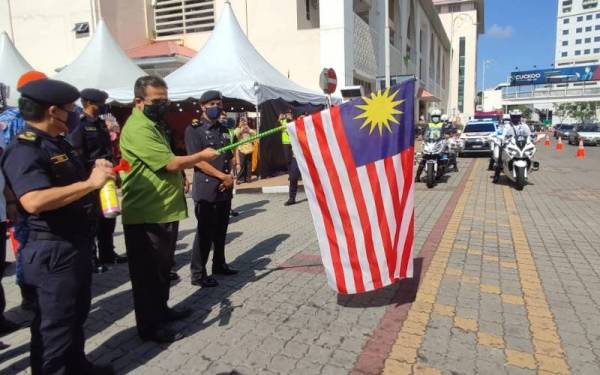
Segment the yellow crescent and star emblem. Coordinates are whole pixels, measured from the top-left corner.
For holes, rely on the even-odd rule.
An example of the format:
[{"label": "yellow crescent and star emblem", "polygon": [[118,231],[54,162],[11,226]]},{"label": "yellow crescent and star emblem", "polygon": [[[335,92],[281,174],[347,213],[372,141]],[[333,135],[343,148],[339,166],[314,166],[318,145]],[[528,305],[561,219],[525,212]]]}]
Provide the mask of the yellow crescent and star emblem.
[{"label": "yellow crescent and star emblem", "polygon": [[360,127],[360,129],[370,127],[369,132],[370,136],[377,127],[379,134],[382,137],[384,128],[392,134],[392,129],[391,124],[400,125],[394,115],[404,114],[397,107],[406,100],[395,100],[398,93],[398,90],[390,94],[390,89],[388,88],[383,92],[371,93],[371,97],[364,97],[362,98],[365,104],[360,105],[356,105],[356,107],[364,111],[353,119],[364,119],[364,121]]}]

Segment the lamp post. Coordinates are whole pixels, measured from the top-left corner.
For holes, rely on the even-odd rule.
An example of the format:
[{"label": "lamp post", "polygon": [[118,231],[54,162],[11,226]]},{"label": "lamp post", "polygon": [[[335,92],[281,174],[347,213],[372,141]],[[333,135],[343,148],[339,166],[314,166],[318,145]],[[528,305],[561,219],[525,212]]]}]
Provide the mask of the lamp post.
[{"label": "lamp post", "polygon": [[385,0],[384,5],[385,9],[384,10],[384,42],[385,64],[385,86],[386,88],[390,87],[390,64],[391,66],[390,59],[391,61],[390,52],[390,36],[389,13],[389,0]]},{"label": "lamp post", "polygon": [[[483,63],[482,76],[482,91],[481,89],[482,94],[482,98],[481,103],[482,107],[484,107],[485,87],[485,78],[486,66],[492,64],[494,61],[491,59],[484,59]],[[485,108],[482,109],[485,111]]]}]

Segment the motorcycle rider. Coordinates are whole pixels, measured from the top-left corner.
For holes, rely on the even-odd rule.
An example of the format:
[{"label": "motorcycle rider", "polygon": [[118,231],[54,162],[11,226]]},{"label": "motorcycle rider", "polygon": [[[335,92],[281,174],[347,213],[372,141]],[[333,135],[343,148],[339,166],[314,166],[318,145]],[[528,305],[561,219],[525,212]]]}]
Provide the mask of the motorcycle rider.
[{"label": "motorcycle rider", "polygon": [[[430,121],[423,131],[423,137],[428,131],[432,131],[438,134],[434,137],[438,138],[443,136],[446,129],[445,124],[441,120],[441,111],[438,109],[432,109],[430,113]],[[420,176],[425,166],[426,159],[421,159],[416,173],[415,182],[420,182]]]},{"label": "motorcycle rider", "polygon": [[495,134],[493,136],[493,140],[491,145],[491,149],[492,153],[490,157],[488,170],[494,170],[494,166],[497,160],[501,155],[501,148],[503,144],[504,140],[503,135],[504,131],[510,124],[510,114],[504,114],[500,123],[498,123]]},{"label": "motorcycle rider", "polygon": [[[502,153],[507,141],[513,137],[522,136],[526,137],[526,139],[530,139],[531,135],[531,131],[528,125],[522,121],[522,111],[516,109],[509,112],[510,121],[508,124],[504,124],[503,128],[502,135],[500,135],[501,143],[498,155],[498,159],[495,165],[494,172],[494,177],[493,181],[494,183],[498,182],[502,168]],[[504,117],[502,122],[504,123]]]}]

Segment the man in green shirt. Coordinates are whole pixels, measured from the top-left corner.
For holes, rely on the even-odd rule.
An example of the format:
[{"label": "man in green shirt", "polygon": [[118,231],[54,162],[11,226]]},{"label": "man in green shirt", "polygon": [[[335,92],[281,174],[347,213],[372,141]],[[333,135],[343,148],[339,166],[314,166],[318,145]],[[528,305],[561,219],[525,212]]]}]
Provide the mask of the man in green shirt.
[{"label": "man in green shirt", "polygon": [[184,318],[191,314],[191,310],[177,310],[168,307],[170,281],[169,276],[178,233],[178,222],[187,217],[187,206],[183,189],[183,182],[181,171],[203,161],[213,160],[219,154],[213,149],[206,149],[201,152],[186,156],[175,156],[172,151],[165,135],[165,125],[164,118],[170,105],[166,83],[161,77],[146,76],[138,79],[134,86],[135,106],[121,133],[120,144],[122,156],[131,166],[131,171],[123,176],[123,185],[122,218],[132,286],[137,327],[140,337],[144,340],[163,342],[172,342],[183,338],[183,334],[168,327],[168,322]]}]

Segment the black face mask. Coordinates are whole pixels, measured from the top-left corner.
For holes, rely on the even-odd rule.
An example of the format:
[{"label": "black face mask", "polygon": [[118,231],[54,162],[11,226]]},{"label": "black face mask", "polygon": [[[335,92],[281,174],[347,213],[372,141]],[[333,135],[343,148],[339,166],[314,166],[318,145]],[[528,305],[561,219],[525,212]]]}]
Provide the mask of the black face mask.
[{"label": "black face mask", "polygon": [[150,104],[152,105],[144,104],[143,114],[151,120],[157,123],[164,119],[169,107],[168,103],[158,103],[156,104]]}]

